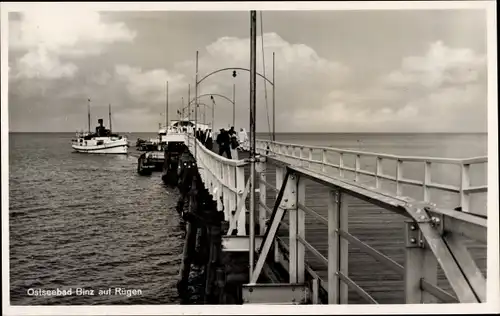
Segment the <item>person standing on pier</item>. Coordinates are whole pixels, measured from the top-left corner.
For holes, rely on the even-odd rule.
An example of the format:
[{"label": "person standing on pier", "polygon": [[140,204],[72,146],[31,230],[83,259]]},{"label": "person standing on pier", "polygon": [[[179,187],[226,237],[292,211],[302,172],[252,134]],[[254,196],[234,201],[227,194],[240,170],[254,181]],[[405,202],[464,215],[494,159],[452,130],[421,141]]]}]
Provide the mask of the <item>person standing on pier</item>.
[{"label": "person standing on pier", "polygon": [[234,126],[231,126],[228,132],[230,138],[231,137],[232,137],[236,135],[236,131],[234,130]]},{"label": "person standing on pier", "polygon": [[231,158],[230,143],[230,138],[229,133],[222,128],[221,130],[220,128],[220,133],[217,138],[217,143],[219,147],[219,155],[222,156],[225,152],[228,159],[233,159]]},{"label": "person standing on pier", "polygon": [[196,131],[196,139],[200,141],[201,141],[201,137],[202,131],[201,133],[201,128],[198,128]]},{"label": "person standing on pier", "polygon": [[205,144],[205,132],[204,130],[200,130],[200,141],[204,146]]},{"label": "person standing on pier", "polygon": [[213,148],[213,138],[211,129],[207,129],[205,144],[206,148],[210,150],[214,149]]},{"label": "person standing on pier", "polygon": [[200,137],[202,138],[200,140],[204,146],[206,144],[207,130],[202,130],[201,133]]},{"label": "person standing on pier", "polygon": [[228,132],[230,140],[230,149],[232,158],[238,160],[238,152],[237,148],[239,147],[239,144],[236,131],[235,132],[234,127],[231,127],[230,131]]},{"label": "person standing on pier", "polygon": [[239,140],[239,142],[240,146],[238,147],[240,150],[244,150],[245,147],[247,147],[249,139],[248,140],[248,135],[245,129],[244,128],[240,128],[240,131],[238,136]]}]

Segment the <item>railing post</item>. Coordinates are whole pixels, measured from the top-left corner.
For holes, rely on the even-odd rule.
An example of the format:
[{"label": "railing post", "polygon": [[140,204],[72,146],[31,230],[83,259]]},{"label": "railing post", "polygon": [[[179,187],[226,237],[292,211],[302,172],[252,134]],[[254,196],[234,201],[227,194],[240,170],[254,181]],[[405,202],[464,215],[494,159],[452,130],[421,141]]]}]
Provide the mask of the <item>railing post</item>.
[{"label": "railing post", "polygon": [[339,153],[339,173],[340,177],[344,177],[344,169],[343,171],[344,165],[344,155],[343,153]]},{"label": "railing post", "polygon": [[396,170],[396,194],[397,196],[401,196],[402,192],[402,187],[400,181],[401,180],[403,176],[403,172],[402,165],[403,161],[398,159],[397,161]]},{"label": "railing post", "polygon": [[330,191],[328,198],[328,304],[339,304],[339,295],[337,287],[338,281],[339,283],[339,278],[337,274],[338,270],[338,257],[337,259],[338,240],[339,236],[335,233],[336,223],[338,221],[337,214],[336,210],[338,202],[338,193],[335,191]]},{"label": "railing post", "polygon": [[358,182],[359,180],[360,161],[360,156],[358,153],[355,158],[355,181]]},{"label": "railing post", "polygon": [[322,161],[321,170],[322,172],[326,172],[326,164],[328,163],[327,156],[327,150],[323,149],[322,151],[322,155],[321,159]]},{"label": "railing post", "polygon": [[461,167],[461,184],[460,199],[461,203],[462,211],[467,212],[469,212],[469,208],[470,198],[469,193],[465,190],[469,188],[470,184],[470,179],[469,174],[470,168],[470,164],[462,164]]},{"label": "railing post", "polygon": [[406,304],[434,303],[436,301],[435,297],[430,294],[423,291],[421,287],[421,279],[425,279],[429,284],[437,285],[437,261],[433,254],[426,246],[417,224],[412,221],[406,221],[405,234],[405,279],[405,300]]},{"label": "railing post", "polygon": [[[240,204],[246,184],[245,181],[244,166],[238,166],[240,167],[236,167],[236,180],[237,198],[236,205]],[[237,220],[237,235],[246,235],[246,217],[245,204],[242,204],[243,209],[244,210],[240,211],[239,216]]]},{"label": "railing post", "polygon": [[[238,197],[238,193],[236,181],[236,171],[237,167],[233,166],[227,165],[228,177],[227,182],[231,188],[235,189],[237,191],[236,193],[231,190],[228,190],[228,206],[230,214],[230,219],[231,219],[235,216]],[[238,233],[239,235],[239,230]]]},{"label": "railing post", "polygon": [[265,225],[268,215],[266,209],[263,205],[266,205],[266,186],[264,182],[266,179],[266,162],[261,161],[256,164],[256,170],[258,174],[259,184],[259,234],[264,235],[266,229]]},{"label": "railing post", "polygon": [[[349,197],[347,195],[339,191],[339,200],[340,204],[338,207],[338,213],[337,235],[339,230],[341,231],[348,232],[348,221],[349,207],[347,198]],[[348,250],[349,244],[347,240],[339,236],[339,247],[338,251],[339,265],[339,270],[343,275],[348,276],[348,261],[349,263]],[[348,285],[341,281],[339,281],[339,296],[340,304],[348,304]]]},{"label": "railing post", "polygon": [[217,184],[217,201],[218,209],[219,211],[223,210],[224,214],[224,220],[226,221],[230,221],[227,210],[224,205],[223,201],[224,191],[224,187],[222,183],[223,175],[223,166],[222,162],[217,162],[217,167],[216,171],[218,176]]},{"label": "railing post", "polygon": [[308,151],[308,160],[309,160],[307,164],[308,167],[311,167],[312,166],[313,154],[313,148],[309,148]]},{"label": "railing post", "polygon": [[328,304],[346,304],[348,297],[348,289],[346,284],[343,284],[338,275],[338,271],[347,276],[348,274],[348,241],[342,240],[339,234],[339,230],[347,231],[348,223],[348,206],[345,195],[337,191],[330,191],[328,201]]},{"label": "railing post", "polygon": [[[304,240],[306,240],[305,219],[305,211],[300,208],[298,204],[305,205],[305,192],[306,194],[305,178],[301,177],[298,177],[297,182],[297,200],[296,204],[297,226],[297,236],[300,237]],[[305,245],[298,241],[297,244],[297,283],[305,283]]]},{"label": "railing post", "polygon": [[[297,148],[299,149],[298,156],[299,159],[298,164],[300,166],[304,166],[303,163],[302,159],[301,159],[303,155],[302,154],[302,146]],[[292,156],[295,156],[295,147],[293,150],[294,154],[293,152]]]},{"label": "railing post", "polygon": [[311,287],[312,297],[312,304],[319,304],[319,280],[316,278],[315,277],[312,281]]},{"label": "railing post", "polygon": [[[282,186],[284,178],[284,169],[277,165],[275,165],[275,182],[277,191],[276,192],[276,198],[278,197],[279,191]],[[276,240],[274,244],[274,261],[279,263],[280,259],[278,241]]]},{"label": "railing post", "polygon": [[427,161],[425,162],[424,173],[423,193],[423,198],[425,202],[429,202],[430,200],[430,191],[428,186],[431,182],[431,162]]},{"label": "railing post", "polygon": [[297,187],[298,189],[297,183],[298,183],[296,174],[290,174],[288,181],[287,190],[285,191],[284,202],[291,201],[291,208],[287,209],[289,216],[289,271],[290,283],[297,283],[298,271],[298,258],[297,249],[298,251],[297,243],[298,245],[297,230],[298,227],[297,222]]},{"label": "railing post", "polygon": [[304,147],[302,146],[300,147],[299,148],[299,165],[305,167],[307,166],[306,161],[302,160],[304,157],[305,159],[304,154]]},{"label": "railing post", "polygon": [[377,189],[380,189],[381,185],[381,182],[379,177],[383,174],[382,163],[382,158],[381,158],[377,156],[376,159],[376,166],[375,175],[376,173],[375,182],[376,182],[375,185]]},{"label": "railing post", "polygon": [[232,217],[231,210],[229,207],[229,196],[231,193],[229,189],[228,190],[227,185],[229,181],[229,177],[228,166],[222,163],[222,174],[223,190],[222,194],[223,194],[222,200],[223,198],[223,202],[225,213],[228,219],[228,221],[231,221]]}]

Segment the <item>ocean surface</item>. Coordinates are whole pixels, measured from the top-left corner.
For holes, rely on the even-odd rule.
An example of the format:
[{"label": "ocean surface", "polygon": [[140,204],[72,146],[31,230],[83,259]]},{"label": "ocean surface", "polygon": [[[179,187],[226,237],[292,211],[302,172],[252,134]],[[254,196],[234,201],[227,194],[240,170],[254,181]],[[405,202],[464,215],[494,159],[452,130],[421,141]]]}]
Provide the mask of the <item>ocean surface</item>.
[{"label": "ocean surface", "polygon": [[[137,133],[125,134],[131,142],[131,155],[124,156],[89,155],[73,153],[70,144],[73,133],[11,133],[9,137],[9,177],[10,295],[11,305],[179,304],[176,287],[183,242],[183,234],[175,207],[178,196],[176,191],[163,185],[158,172],[149,177],[139,176],[136,171],[137,160],[132,150],[136,139],[154,137],[155,133]],[[487,155],[487,134],[277,134],[278,141],[405,155],[450,157],[454,159]],[[72,290],[72,295],[59,297],[34,295],[37,290],[53,290]]]}]

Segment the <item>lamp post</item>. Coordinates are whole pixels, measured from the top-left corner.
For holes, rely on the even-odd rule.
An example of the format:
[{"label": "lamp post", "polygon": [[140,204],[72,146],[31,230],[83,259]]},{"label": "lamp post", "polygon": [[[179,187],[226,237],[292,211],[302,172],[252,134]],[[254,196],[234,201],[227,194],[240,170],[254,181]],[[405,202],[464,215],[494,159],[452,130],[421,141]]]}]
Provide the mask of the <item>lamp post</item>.
[{"label": "lamp post", "polygon": [[273,108],[273,115],[272,113],[273,121],[273,129],[272,140],[275,141],[275,52],[273,52],[272,67],[272,74],[273,88],[272,92]]},{"label": "lamp post", "polygon": [[[212,94],[210,97],[212,101],[212,123],[211,128],[213,132],[214,130],[214,125],[215,109],[215,100]],[[233,106],[234,108],[234,104],[233,102]]]},{"label": "lamp post", "polygon": [[254,270],[255,238],[255,162],[256,158],[255,145],[255,132],[256,128],[255,123],[256,113],[256,11],[251,11],[250,16],[250,25],[251,23],[250,32],[250,136],[250,160],[251,164],[250,173],[250,200],[249,233],[250,237],[249,244],[249,274],[251,279]]},{"label": "lamp post", "polygon": [[233,109],[232,126],[235,126],[235,85],[233,82],[233,92],[232,96],[233,102],[232,101]]},{"label": "lamp post", "polygon": [[[198,97],[198,83],[199,85],[198,78],[198,59],[199,53],[200,52],[196,51],[196,68],[195,83],[196,81],[195,88],[195,125],[194,123],[195,130],[194,135],[196,135],[197,127],[197,111],[198,105],[197,107],[198,101],[197,103]],[[196,138],[195,140],[194,153],[195,153],[194,157],[197,164],[197,151]]]},{"label": "lamp post", "polygon": [[190,98],[190,83],[188,86],[188,100],[187,98],[188,102],[188,119],[190,123],[191,121],[191,114],[190,103],[191,105]]}]

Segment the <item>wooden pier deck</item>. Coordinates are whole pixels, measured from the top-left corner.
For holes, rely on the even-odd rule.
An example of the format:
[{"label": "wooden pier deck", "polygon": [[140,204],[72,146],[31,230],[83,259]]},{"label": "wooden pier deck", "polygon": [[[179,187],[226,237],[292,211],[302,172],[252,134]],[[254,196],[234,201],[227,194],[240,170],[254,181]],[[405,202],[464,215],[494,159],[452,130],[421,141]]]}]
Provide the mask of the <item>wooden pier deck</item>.
[{"label": "wooden pier deck", "polygon": [[[350,233],[365,243],[386,255],[404,267],[404,224],[407,218],[350,196],[349,201],[349,211],[348,224]],[[404,304],[404,276],[388,269],[370,256],[350,245],[349,250],[349,277],[368,293],[380,304]],[[326,258],[328,257],[327,230],[327,225],[321,222],[314,217],[306,213],[306,240],[318,250]],[[306,200],[305,205],[311,208],[327,219],[327,200],[328,188],[306,179]],[[482,272],[486,276],[486,245],[472,241],[468,241],[468,247]],[[309,251],[306,248],[306,261],[320,276],[325,288],[327,288],[327,267]],[[438,285],[450,293],[454,293],[443,273],[440,269],[438,275]],[[349,290],[349,304],[367,304],[355,291]],[[266,205],[272,209],[275,199],[275,191],[268,188]],[[267,176],[268,182],[275,186],[275,169],[268,165]],[[288,230],[282,228],[280,233],[284,240],[288,240]],[[289,221],[285,217],[285,222]]]},{"label": "wooden pier deck", "polygon": [[[392,259],[400,265],[405,268],[405,222],[408,218],[356,198],[349,196],[347,201],[349,205],[348,218],[348,232],[364,243]],[[388,268],[351,243],[348,252],[348,277],[371,296],[378,304],[405,304],[405,293],[404,270],[397,272]],[[305,227],[305,240],[324,256],[328,259],[328,225],[306,212]],[[324,218],[328,219],[328,187],[305,179],[305,205]],[[320,276],[320,284],[324,289],[328,289],[328,268],[323,261],[306,248],[306,264]],[[486,251],[487,245],[471,240],[465,240],[465,244],[481,272],[486,278]],[[457,297],[438,264],[438,286],[452,295]],[[276,188],[276,166],[268,162],[266,173],[266,183]],[[269,211],[273,209],[277,193],[274,188],[266,187],[266,206]],[[348,304],[367,304],[367,301],[350,288],[348,295]],[[278,235],[281,240],[288,244],[288,216],[284,217]],[[249,166],[245,166],[245,184],[249,177],[250,171]],[[239,154],[239,159],[248,157],[248,153],[244,152]],[[215,144],[214,151],[218,152]],[[256,204],[259,201],[257,195]]]}]

